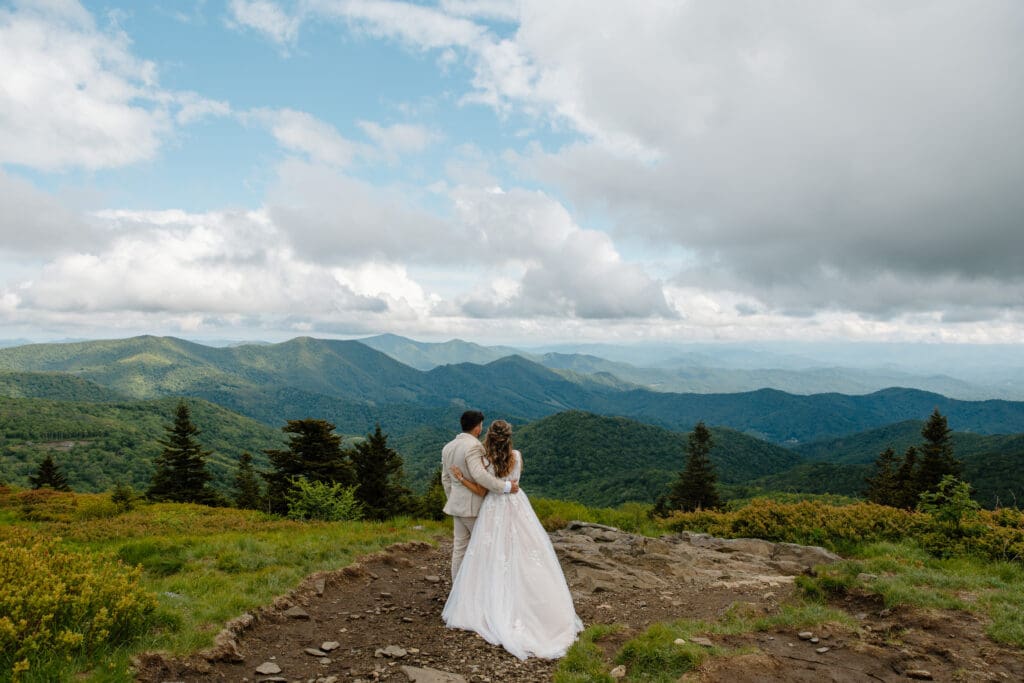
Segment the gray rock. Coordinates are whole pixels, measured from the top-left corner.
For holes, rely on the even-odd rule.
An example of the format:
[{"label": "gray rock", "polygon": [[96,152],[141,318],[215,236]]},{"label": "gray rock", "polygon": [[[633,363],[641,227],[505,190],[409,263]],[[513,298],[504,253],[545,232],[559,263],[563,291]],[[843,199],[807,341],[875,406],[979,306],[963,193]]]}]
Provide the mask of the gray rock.
[{"label": "gray rock", "polygon": [[802,640],[809,640],[814,637],[812,632],[808,631],[805,631],[798,633],[798,637]]},{"label": "gray rock", "polygon": [[689,642],[706,647],[714,647],[714,643],[710,639],[702,637],[691,637]]},{"label": "gray rock", "polygon": [[386,646],[388,647],[378,649],[374,652],[376,657],[385,657],[397,659],[406,657],[408,653],[406,649],[393,645]]},{"label": "gray rock", "polygon": [[922,669],[909,669],[903,673],[909,678],[917,680],[934,680],[933,675],[930,671]]},{"label": "gray rock", "polygon": [[256,667],[255,672],[262,675],[272,675],[281,673],[282,671],[280,666],[273,662],[265,662]]},{"label": "gray rock", "polygon": [[813,644],[816,644],[820,642],[820,639],[817,637],[814,637],[810,638],[809,642]]},{"label": "gray rock", "polygon": [[440,577],[436,575],[428,575],[424,577],[424,580],[428,582],[429,583],[435,583],[435,584],[440,582]]},{"label": "gray rock", "polygon": [[418,667],[403,665],[401,669],[411,683],[467,683],[466,679],[460,675],[440,670],[427,667]]},{"label": "gray rock", "polygon": [[623,679],[626,675],[626,667],[623,665],[618,665],[609,672],[609,676],[614,679]]},{"label": "gray rock", "polygon": [[828,652],[831,649],[828,647],[823,647],[825,646],[817,648],[816,648],[815,652],[819,654],[823,654]]},{"label": "gray rock", "polygon": [[326,656],[326,652],[316,648],[307,647],[303,650],[306,654],[317,657],[322,657]]},{"label": "gray rock", "polygon": [[678,638],[674,640],[674,644],[677,645],[682,645],[686,644],[686,640],[682,638]]},{"label": "gray rock", "polygon": [[321,644],[319,649],[325,652],[330,652],[339,648],[340,647],[340,643],[336,641],[326,641]]},{"label": "gray rock", "polygon": [[284,612],[284,616],[292,619],[307,620],[311,618],[309,614],[305,610],[298,606],[293,606]]},{"label": "gray rock", "polygon": [[326,579],[320,578],[315,581],[314,585],[314,589],[317,595],[320,596],[324,595],[326,584]]}]

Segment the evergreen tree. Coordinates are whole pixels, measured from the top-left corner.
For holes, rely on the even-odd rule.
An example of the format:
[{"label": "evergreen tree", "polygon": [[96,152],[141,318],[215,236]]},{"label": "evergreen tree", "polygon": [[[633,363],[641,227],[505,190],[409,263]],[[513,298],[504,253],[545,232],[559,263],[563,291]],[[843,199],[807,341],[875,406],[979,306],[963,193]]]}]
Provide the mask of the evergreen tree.
[{"label": "evergreen tree", "polygon": [[163,447],[163,452],[155,459],[156,469],[146,496],[152,500],[161,501],[201,503],[211,505],[222,503],[222,497],[210,488],[211,476],[206,467],[206,460],[211,451],[205,451],[196,438],[200,431],[192,422],[188,405],[183,400],[176,406],[174,424],[164,427],[168,436],[159,442]]},{"label": "evergreen tree", "polygon": [[946,418],[936,408],[921,431],[924,441],[920,447],[921,456],[917,476],[917,490],[918,494],[935,490],[945,475],[960,476],[961,463],[954,457],[951,434]]},{"label": "evergreen tree", "polygon": [[324,420],[312,419],[288,420],[282,431],[290,435],[288,450],[266,450],[273,470],[262,475],[267,482],[268,509],[277,514],[288,514],[288,498],[294,489],[294,480],[304,476],[309,482],[338,483],[346,487],[356,484],[353,467],[346,452],[341,449],[341,437],[333,432],[336,426]]},{"label": "evergreen tree", "polygon": [[702,421],[697,423],[693,431],[689,434],[687,447],[688,457],[685,468],[679,475],[668,496],[667,509],[690,511],[697,509],[714,509],[722,506],[716,487],[717,478],[709,454],[714,445],[711,433]]},{"label": "evergreen tree", "polygon": [[917,448],[911,445],[906,451],[902,462],[896,472],[894,484],[894,502],[896,507],[907,509],[914,509],[917,504],[919,494],[918,483]]},{"label": "evergreen tree", "polygon": [[441,469],[440,467],[435,470],[425,493],[419,498],[417,506],[417,515],[422,518],[438,520],[443,520],[446,516],[443,510],[447,500],[445,495],[441,478]]},{"label": "evergreen tree", "polygon": [[39,489],[45,487],[58,491],[71,491],[65,476],[60,470],[53,459],[52,455],[48,454],[40,464],[35,475],[28,477],[33,489]]},{"label": "evergreen tree", "polygon": [[413,499],[412,492],[402,484],[404,478],[402,457],[387,445],[387,435],[383,433],[378,423],[373,433],[367,436],[365,440],[357,444],[351,454],[356,476],[357,485],[356,496],[364,507],[364,516],[368,519],[387,519],[400,514],[411,512],[413,507]]},{"label": "evergreen tree", "polygon": [[252,454],[244,452],[240,455],[234,482],[234,500],[235,506],[241,509],[262,509],[263,498],[260,484],[253,466]]},{"label": "evergreen tree", "polygon": [[897,489],[897,457],[893,448],[889,447],[879,455],[875,462],[875,470],[873,476],[866,478],[867,488],[865,496],[870,502],[895,507],[899,507],[899,493]]}]

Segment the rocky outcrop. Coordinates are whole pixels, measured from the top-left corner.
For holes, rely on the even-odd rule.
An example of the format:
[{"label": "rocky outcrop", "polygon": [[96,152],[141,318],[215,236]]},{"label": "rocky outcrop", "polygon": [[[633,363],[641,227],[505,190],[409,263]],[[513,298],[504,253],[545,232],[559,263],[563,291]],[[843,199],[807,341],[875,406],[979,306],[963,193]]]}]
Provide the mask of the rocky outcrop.
[{"label": "rocky outcrop", "polygon": [[658,591],[680,582],[731,588],[745,586],[775,586],[792,581],[795,576],[813,571],[814,566],[840,561],[840,557],[824,548],[751,539],[721,539],[704,534],[684,532],[655,539],[633,534],[603,525],[574,521],[562,529],[551,533],[551,538],[570,585],[584,592],[614,592],[625,589]]}]

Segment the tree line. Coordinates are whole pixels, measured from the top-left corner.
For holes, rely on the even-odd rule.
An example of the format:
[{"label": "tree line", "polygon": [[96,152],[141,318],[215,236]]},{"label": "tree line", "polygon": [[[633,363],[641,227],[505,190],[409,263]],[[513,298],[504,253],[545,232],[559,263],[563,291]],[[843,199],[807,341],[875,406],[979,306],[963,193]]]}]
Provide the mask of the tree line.
[{"label": "tree line", "polygon": [[[306,519],[385,519],[405,514],[440,518],[444,500],[439,469],[427,493],[418,497],[404,483],[403,461],[399,453],[388,445],[388,437],[380,427],[352,448],[344,448],[332,422],[316,419],[289,420],[282,429],[288,436],[287,448],[266,450],[271,466],[269,471],[257,472],[251,453],[243,452],[239,457],[232,488],[228,496],[214,488],[206,460],[212,452],[205,449],[199,439],[200,431],[193,422],[188,404],[182,400],[175,409],[172,423],[164,426],[165,436],[158,442],[162,449],[154,461],[155,469],[149,486],[143,494],[149,501],[196,503],[214,506],[232,506]],[[66,478],[49,453],[30,480],[34,489],[45,487],[65,491],[69,490]],[[129,487],[119,485],[115,489],[120,507],[129,507],[136,496]]]}]

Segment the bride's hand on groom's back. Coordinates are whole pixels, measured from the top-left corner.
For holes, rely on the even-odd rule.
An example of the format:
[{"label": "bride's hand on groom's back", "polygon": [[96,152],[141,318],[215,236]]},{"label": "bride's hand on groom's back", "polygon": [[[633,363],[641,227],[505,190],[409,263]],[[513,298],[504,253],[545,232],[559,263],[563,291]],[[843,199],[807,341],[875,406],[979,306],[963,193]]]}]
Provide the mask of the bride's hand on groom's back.
[{"label": "bride's hand on groom's back", "polygon": [[511,488],[510,493],[515,493],[519,492],[520,489],[519,485],[518,480],[514,480],[510,483],[512,484]]}]

